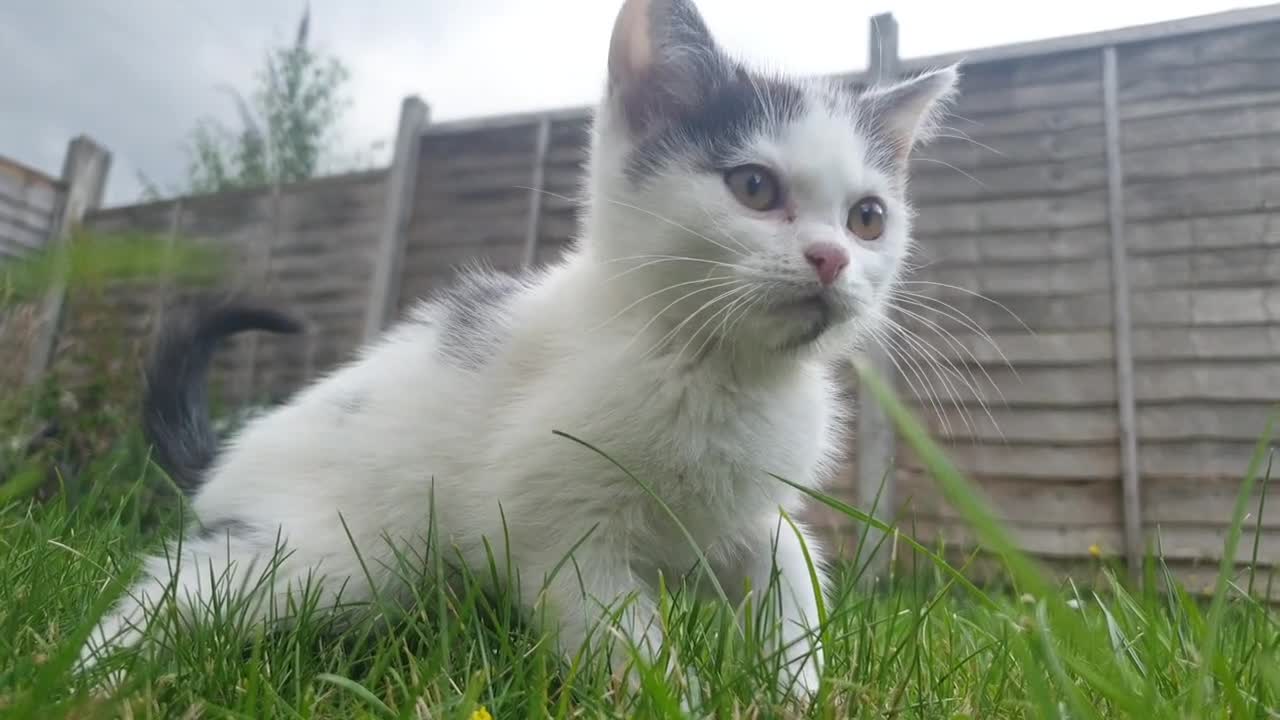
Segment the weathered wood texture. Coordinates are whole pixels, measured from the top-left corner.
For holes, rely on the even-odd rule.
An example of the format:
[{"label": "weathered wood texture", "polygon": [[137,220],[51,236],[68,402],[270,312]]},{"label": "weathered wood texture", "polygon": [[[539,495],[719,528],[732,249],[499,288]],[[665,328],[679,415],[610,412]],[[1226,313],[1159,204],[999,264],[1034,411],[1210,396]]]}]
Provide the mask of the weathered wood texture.
[{"label": "weathered wood texture", "polygon": [[[970,68],[956,114],[968,118],[916,163],[913,189],[920,214],[921,268],[912,280],[935,284],[906,287],[936,299],[911,298],[913,311],[956,333],[950,343],[919,317],[915,329],[956,371],[926,376],[937,394],[959,396],[959,403],[918,403],[963,469],[972,474],[1027,548],[1046,557],[1087,557],[1091,545],[1116,555],[1125,552],[1120,443],[1109,236],[1101,52],[1089,51]],[[1267,413],[1280,399],[1280,238],[1273,225],[1280,182],[1280,87],[1280,23],[1271,22],[1202,33],[1183,34],[1117,47],[1122,231],[1131,314],[1126,321],[1132,350],[1141,518],[1146,543],[1161,539],[1165,553],[1179,561],[1198,562],[1218,558],[1239,482]],[[973,537],[908,455],[898,488],[919,536],[966,545]],[[1259,552],[1267,563],[1280,562],[1280,536],[1274,522],[1265,522]],[[905,379],[928,391],[911,362],[903,362]],[[972,325],[958,321],[961,311],[973,317]],[[989,332],[1003,356],[978,331]]]},{"label": "weathered wood texture", "polygon": [[88,348],[108,341],[126,362],[141,365],[164,313],[155,313],[155,307],[174,308],[191,301],[234,296],[266,299],[290,310],[306,322],[311,330],[302,336],[247,335],[235,339],[215,357],[212,381],[222,402],[231,406],[274,401],[287,396],[319,372],[345,361],[361,342],[382,209],[384,171],[338,176],[280,188],[231,192],[106,210],[93,215],[93,228],[108,233],[127,229],[211,247],[221,252],[228,271],[219,286],[182,289],[163,283],[115,283],[92,296],[74,297],[60,355],[68,360],[77,356],[73,343]]},{"label": "weathered wood texture", "polygon": [[[1090,50],[967,67],[950,129],[914,160],[911,192],[917,211],[918,269],[906,283],[898,302],[911,338],[897,337],[901,392],[915,404],[954,459],[986,492],[998,513],[1020,531],[1027,520],[1036,523],[1018,535],[1030,550],[1087,553],[1090,543],[1092,529],[1105,528],[1107,543],[1119,536],[1122,518],[1113,339],[1101,55]],[[912,454],[904,449],[899,459],[900,522],[923,540],[963,544],[972,541],[959,517],[944,503]]]},{"label": "weathered wood texture", "polygon": [[[414,211],[410,220],[400,298],[401,310],[449,281],[460,267],[477,263],[501,270],[517,271],[528,260],[536,267],[556,258],[575,232],[580,178],[588,140],[586,117],[564,119],[549,119],[545,136],[540,130],[540,118],[513,125],[482,128],[471,132],[428,131],[422,140]],[[536,227],[530,228],[531,218],[536,220]]]},{"label": "weathered wood texture", "polygon": [[[1112,238],[1103,88],[1103,48],[1115,45],[1125,249],[1142,528],[1149,541],[1158,529],[1165,551],[1189,567],[1217,556],[1242,470],[1268,410],[1280,400],[1280,150],[1280,13],[1273,8],[1087,38],[977,52],[963,70],[961,98],[943,135],[914,159],[910,194],[916,207],[917,267],[898,296],[899,316],[910,337],[894,337],[898,385],[1031,551],[1068,562],[1089,556],[1091,547],[1124,553]],[[384,172],[332,179],[269,192],[241,193],[98,213],[97,224],[168,230],[177,220],[178,234],[239,252],[242,284],[296,306],[317,329],[309,346],[298,338],[261,340],[253,354],[251,394],[258,398],[283,396],[310,375],[346,359],[361,337],[385,199]],[[399,313],[451,280],[458,267],[476,261],[507,270],[554,261],[574,240],[589,113],[571,110],[431,126],[421,135],[394,308]],[[899,442],[897,504],[900,526],[928,541],[972,542],[971,534]],[[120,321],[145,334],[148,301],[123,294]],[[1280,563],[1280,521],[1266,520],[1260,532],[1261,558]],[[829,513],[819,513],[825,531],[849,547],[857,528]],[[833,494],[860,503],[852,464],[838,476]],[[243,375],[244,353],[227,352],[220,358],[219,377]],[[903,61],[906,69],[931,64],[928,59]]]},{"label": "weathered wood texture", "polygon": [[[65,191],[61,181],[0,156],[0,263],[28,256],[45,248],[54,230]],[[39,308],[37,303],[22,303],[0,309],[0,399],[22,384],[39,329]]]},{"label": "weathered wood texture", "polygon": [[[1280,402],[1280,229],[1280,67],[1280,23],[1267,23],[1209,33],[1154,41],[1118,48],[1118,85],[1128,220],[1126,239],[1134,297],[1134,336],[1139,437],[1145,501],[1144,520],[1149,533],[1159,528],[1165,547],[1211,559],[1220,553],[1211,542],[1199,543],[1204,531],[1220,532],[1232,517],[1227,495],[1234,495],[1266,413]],[[1270,563],[1280,562],[1280,532],[1267,520],[1259,553]],[[1189,504],[1189,513],[1167,514],[1176,504]]]}]

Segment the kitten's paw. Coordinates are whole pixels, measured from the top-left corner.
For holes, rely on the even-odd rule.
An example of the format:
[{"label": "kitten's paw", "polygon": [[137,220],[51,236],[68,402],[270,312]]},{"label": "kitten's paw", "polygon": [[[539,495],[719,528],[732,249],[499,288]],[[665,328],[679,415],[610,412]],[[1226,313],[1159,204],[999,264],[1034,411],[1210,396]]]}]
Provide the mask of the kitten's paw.
[{"label": "kitten's paw", "polygon": [[819,659],[812,654],[797,658],[791,662],[781,678],[783,685],[795,699],[806,705],[812,701],[817,695],[821,684],[821,667]]}]

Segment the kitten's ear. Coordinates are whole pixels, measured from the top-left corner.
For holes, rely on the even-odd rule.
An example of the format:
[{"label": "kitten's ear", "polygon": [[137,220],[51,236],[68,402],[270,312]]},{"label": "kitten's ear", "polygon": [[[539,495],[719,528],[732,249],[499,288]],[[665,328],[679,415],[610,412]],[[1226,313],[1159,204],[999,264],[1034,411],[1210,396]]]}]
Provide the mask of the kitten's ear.
[{"label": "kitten's ear", "polygon": [[731,74],[730,65],[718,48],[704,21],[691,0],[626,0],[615,21],[610,48],[608,71],[608,98],[621,112],[633,134],[641,135],[663,119],[694,107],[705,97],[705,91]]},{"label": "kitten's ear", "polygon": [[931,138],[936,131],[948,103],[955,95],[960,74],[956,64],[925,73],[882,89],[871,90],[865,97],[870,103],[871,113],[877,130],[890,145],[897,161],[904,162],[913,148]]}]

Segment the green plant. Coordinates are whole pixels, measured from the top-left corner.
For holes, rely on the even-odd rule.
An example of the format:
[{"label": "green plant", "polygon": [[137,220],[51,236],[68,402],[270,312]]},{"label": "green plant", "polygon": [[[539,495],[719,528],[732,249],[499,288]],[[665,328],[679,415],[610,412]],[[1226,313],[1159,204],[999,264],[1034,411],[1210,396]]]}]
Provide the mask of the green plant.
[{"label": "green plant", "polygon": [[[343,93],[351,73],[340,59],[315,49],[310,42],[310,8],[300,18],[292,43],[269,49],[252,88],[246,92],[230,86],[219,87],[233,102],[238,123],[234,128],[210,116],[199,120],[187,138],[188,173],[186,183],[169,194],[205,194],[231,189],[258,187],[302,181],[323,174],[371,165],[370,158],[384,143],[374,143],[365,151],[346,156],[334,151],[339,146],[338,128],[350,101]],[[158,199],[164,192],[143,174],[140,178],[146,199]]]},{"label": "green plant", "polygon": [[46,499],[60,493],[74,500],[84,495],[83,478],[93,477],[118,444],[141,446],[135,410],[140,392],[138,346],[115,327],[122,315],[106,294],[109,288],[125,286],[143,293],[154,291],[154,283],[165,280],[195,287],[216,280],[223,271],[223,254],[187,241],[139,233],[110,234],[77,228],[66,245],[0,266],[0,313],[41,301],[47,292],[62,286],[69,312],[77,317],[79,328],[94,328],[59,343],[55,361],[36,385],[11,389],[0,396],[0,438],[7,440],[0,448],[0,503],[28,496]]}]

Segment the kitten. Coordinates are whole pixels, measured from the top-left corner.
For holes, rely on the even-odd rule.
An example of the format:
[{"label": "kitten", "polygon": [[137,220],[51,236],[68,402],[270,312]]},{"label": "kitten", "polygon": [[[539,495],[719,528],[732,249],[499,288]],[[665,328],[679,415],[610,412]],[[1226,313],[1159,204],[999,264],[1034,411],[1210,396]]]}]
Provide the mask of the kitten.
[{"label": "kitten", "polygon": [[[770,586],[773,570],[787,677],[806,693],[816,689],[823,657],[816,641],[817,604],[801,542],[821,568],[823,556],[812,535],[794,532],[781,514],[798,511],[802,494],[770,477],[771,473],[816,489],[833,470],[842,444],[842,411],[831,363],[857,349],[877,326],[909,250],[911,211],[905,194],[909,151],[932,131],[958,79],[954,66],[858,94],[840,84],[756,73],[722,53],[690,0],[626,0],[612,31],[606,94],[595,114],[578,243],[559,264],[524,278],[471,270],[453,288],[422,304],[351,362],[248,424],[217,455],[198,386],[212,346],[221,335],[256,327],[289,332],[289,319],[262,310],[223,308],[176,329],[156,357],[147,402],[147,425],[161,462],[192,495],[202,529],[187,534],[172,573],[179,607],[196,617],[208,599],[210,568],[229,567],[231,584],[253,581],[280,538],[289,553],[261,593],[271,602],[314,576],[326,578],[326,603],[384,596],[405,596],[390,541],[421,550],[432,531],[481,579],[491,578],[489,552],[515,569],[511,590],[571,656],[583,647],[604,609],[631,601],[615,622],[649,653],[661,642],[655,595],[659,575],[674,583],[700,564],[694,540],[731,603]],[[146,622],[142,603],[156,603],[171,577],[168,560],[156,557],[126,599],[102,621],[81,657],[87,667],[100,650],[135,644]],[[552,431],[563,431],[599,448],[609,459]],[[572,571],[552,572],[572,553]],[[709,582],[690,583],[708,596]]]}]

